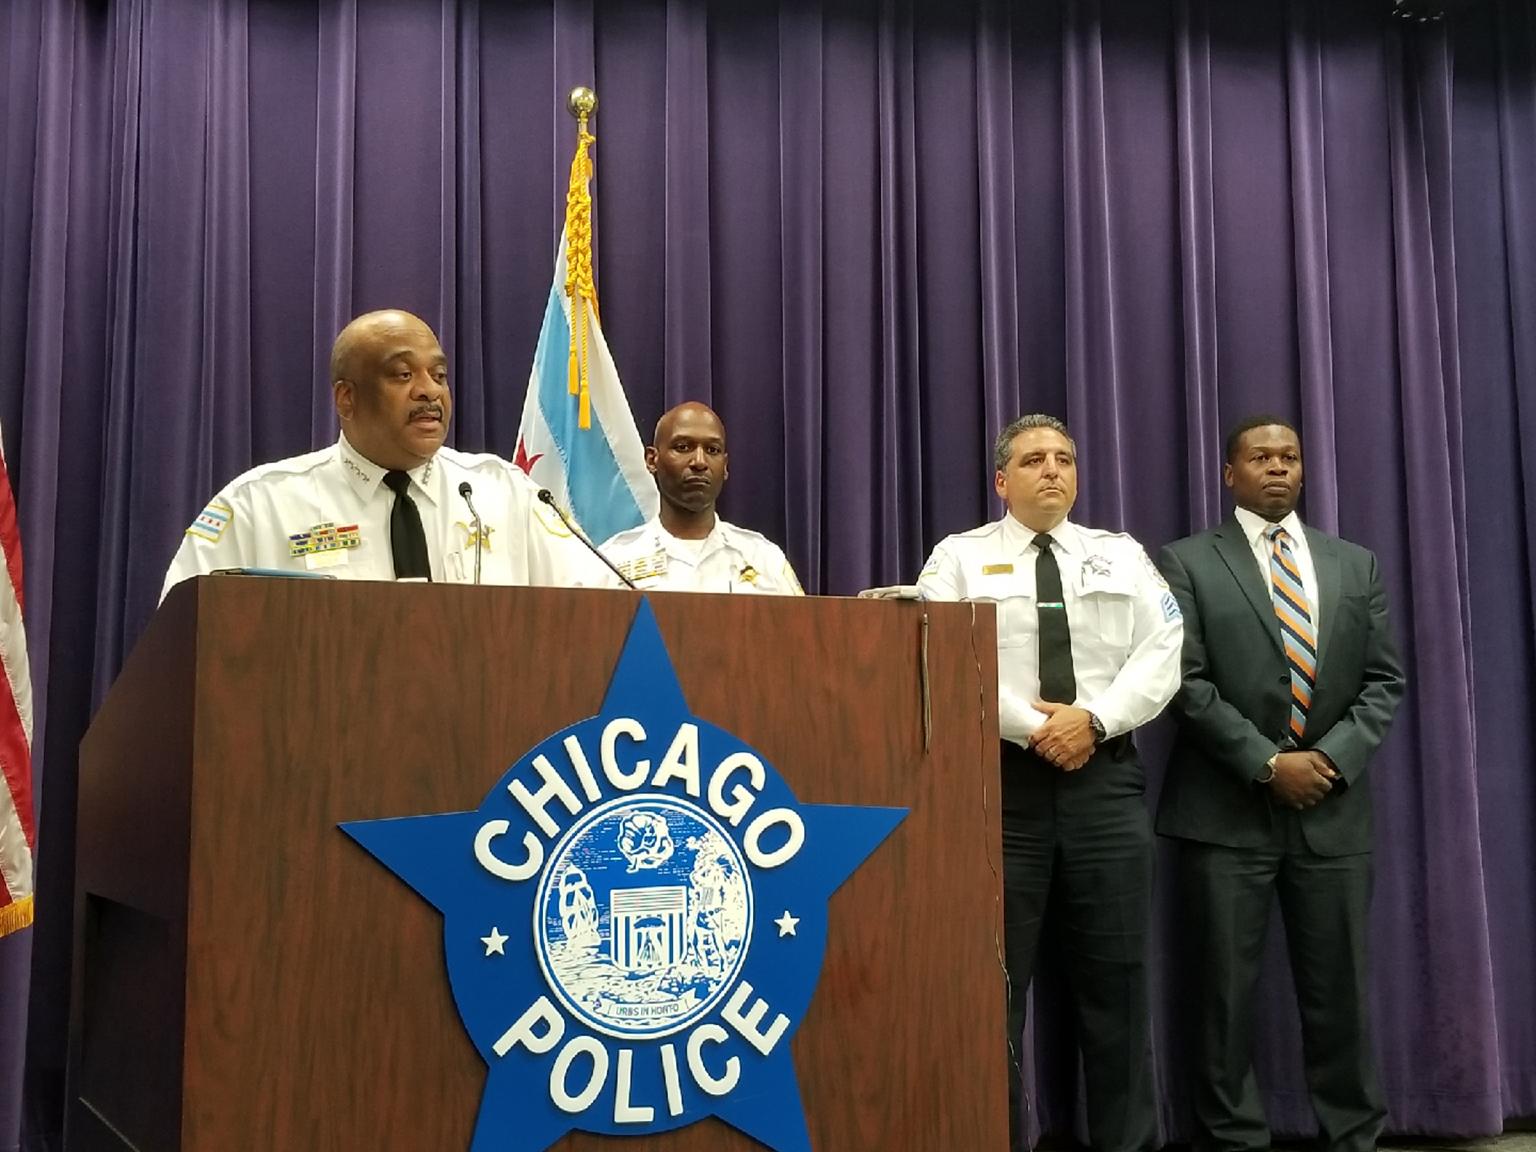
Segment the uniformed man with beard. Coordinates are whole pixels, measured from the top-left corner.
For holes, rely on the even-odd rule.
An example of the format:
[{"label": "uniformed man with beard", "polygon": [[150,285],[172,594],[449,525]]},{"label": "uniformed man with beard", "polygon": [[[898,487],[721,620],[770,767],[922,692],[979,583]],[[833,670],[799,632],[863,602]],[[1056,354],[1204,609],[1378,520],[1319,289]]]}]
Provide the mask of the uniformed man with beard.
[{"label": "uniformed man with beard", "polygon": [[603,551],[634,584],[644,592],[653,590],[801,595],[803,591],[783,551],[760,533],[726,522],[716,514],[716,502],[729,473],[724,426],[715,412],[702,403],[684,402],[665,413],[658,422],[652,445],[646,449],[646,465],[655,478],[661,499],[659,515],[648,523],[615,535],[604,544]]}]

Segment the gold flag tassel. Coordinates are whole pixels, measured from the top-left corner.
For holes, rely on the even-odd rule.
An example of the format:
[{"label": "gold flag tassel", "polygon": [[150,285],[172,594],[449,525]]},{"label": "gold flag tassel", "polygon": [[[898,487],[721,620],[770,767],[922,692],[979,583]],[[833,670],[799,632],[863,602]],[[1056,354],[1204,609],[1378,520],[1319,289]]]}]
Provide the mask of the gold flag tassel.
[{"label": "gold flag tassel", "polygon": [[0,908],[0,938],[31,925],[34,919],[34,897],[29,895]]},{"label": "gold flag tassel", "polygon": [[589,89],[579,88],[571,93],[568,105],[578,121],[578,138],[570,172],[565,223],[567,271],[565,290],[570,303],[571,341],[568,365],[569,393],[579,397],[578,427],[587,430],[591,425],[588,360],[588,332],[590,320],[598,316],[592,257],[592,202],[589,185],[593,169],[589,149],[596,139],[588,130],[589,119],[596,106],[596,97]]}]

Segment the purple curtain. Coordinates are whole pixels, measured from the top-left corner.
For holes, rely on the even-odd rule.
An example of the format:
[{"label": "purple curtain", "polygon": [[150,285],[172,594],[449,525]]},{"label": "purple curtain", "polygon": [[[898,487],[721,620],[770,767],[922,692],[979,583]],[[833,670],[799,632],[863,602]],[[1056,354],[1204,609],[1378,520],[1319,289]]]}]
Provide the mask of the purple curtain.
[{"label": "purple curtain", "polygon": [[1506,1115],[1536,1116],[1536,988],[1530,959],[1536,951],[1536,778],[1536,730],[1531,723],[1531,701],[1536,698],[1536,239],[1536,7],[1507,1],[1455,32],[1454,53],[1458,78],[1449,120],[1455,155],[1452,195],[1464,439],[1472,668],[1478,804],[1492,963],[1490,977],[1497,1009],[1499,1081]]},{"label": "purple curtain", "polygon": [[[991,517],[990,438],[1011,415],[1038,408],[1066,415],[1083,449],[1081,518],[1159,544],[1222,516],[1220,430],[1261,408],[1298,421],[1308,456],[1307,518],[1377,550],[1412,678],[1409,697],[1377,764],[1376,1025],[1393,1131],[1471,1136],[1536,1112],[1536,727],[1536,196],[1536,0],[1484,0],[1429,26],[1391,21],[1384,0],[1066,0],[1020,6],[1004,0],[543,0],[17,0],[0,6],[0,415],[22,512],[38,715],[39,924],[0,945],[0,1152],[57,1147],[68,1001],[76,746],[94,708],[150,615],[177,535],[215,485],[251,464],[326,443],[336,427],[322,373],[333,334],[352,313],[389,304],[417,310],[438,328],[455,370],[457,444],[511,452],[550,271],[573,138],[564,95],[577,82],[596,87],[598,273],[606,328],[641,428],[682,398],[710,400],[735,434],[725,514],[783,541],[810,588],[829,594],[911,579],[936,538]],[[1284,946],[1276,932],[1262,996],[1259,1071],[1277,1132],[1310,1131]],[[1034,1124],[1070,1130],[1081,1107],[1061,973],[1047,964],[1035,997]],[[1187,1133],[1178,908],[1160,894],[1156,1033],[1167,1136]],[[1167,732],[1155,726],[1142,741],[1155,791]]]}]

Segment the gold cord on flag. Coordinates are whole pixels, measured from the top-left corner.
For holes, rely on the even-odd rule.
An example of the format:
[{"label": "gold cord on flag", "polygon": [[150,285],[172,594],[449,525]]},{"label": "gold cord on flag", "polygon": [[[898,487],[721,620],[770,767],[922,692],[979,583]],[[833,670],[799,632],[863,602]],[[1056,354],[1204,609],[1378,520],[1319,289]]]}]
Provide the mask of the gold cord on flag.
[{"label": "gold cord on flag", "polygon": [[0,938],[31,925],[34,919],[34,897],[30,894],[16,901],[0,906]]},{"label": "gold cord on flag", "polygon": [[588,130],[588,120],[596,106],[596,97],[587,89],[577,88],[572,93],[568,104],[578,121],[578,139],[570,170],[565,228],[567,269],[565,291],[571,307],[571,342],[568,364],[569,393],[579,397],[578,427],[587,430],[591,425],[588,360],[588,336],[590,321],[598,317],[592,258],[592,200],[589,188],[593,167],[589,149],[596,139]]}]

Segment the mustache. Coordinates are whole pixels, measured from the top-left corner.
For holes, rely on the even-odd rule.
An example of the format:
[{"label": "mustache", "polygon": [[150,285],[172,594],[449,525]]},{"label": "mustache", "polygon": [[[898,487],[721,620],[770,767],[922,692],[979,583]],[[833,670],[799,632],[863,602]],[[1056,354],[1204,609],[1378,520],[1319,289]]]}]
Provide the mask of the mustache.
[{"label": "mustache", "polygon": [[443,412],[441,404],[437,402],[427,402],[418,405],[410,411],[408,419],[412,421],[423,415],[431,415],[439,420],[443,420]]}]

